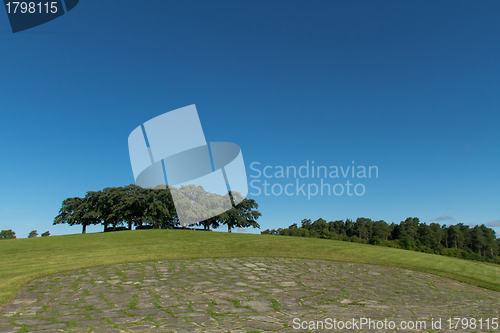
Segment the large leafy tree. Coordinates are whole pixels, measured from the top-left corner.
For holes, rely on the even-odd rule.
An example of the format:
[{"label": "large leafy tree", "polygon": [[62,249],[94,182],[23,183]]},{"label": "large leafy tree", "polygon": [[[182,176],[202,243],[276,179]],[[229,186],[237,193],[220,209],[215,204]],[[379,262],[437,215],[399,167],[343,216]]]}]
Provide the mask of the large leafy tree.
[{"label": "large leafy tree", "polygon": [[[430,233],[430,240],[431,246],[432,248],[436,248],[440,246],[441,242],[444,239],[446,243],[447,235],[446,230],[442,228],[441,227],[438,223],[432,223],[429,225]],[[448,247],[448,244],[446,244],[446,247]]]},{"label": "large leafy tree", "polygon": [[481,250],[485,247],[486,243],[486,240],[482,228],[478,226],[476,226],[472,229],[471,233],[472,243],[472,250],[476,252],[480,255],[481,255]]},{"label": "large leafy tree", "polygon": [[[319,219],[313,222],[311,226],[311,229],[317,234],[319,238],[329,238],[329,232],[328,225],[325,219],[319,218]],[[289,232],[285,229],[284,234],[286,234]]]},{"label": "large leafy tree", "polygon": [[373,227],[373,222],[371,219],[365,218],[357,218],[356,222],[354,224],[354,232],[358,237],[361,240],[370,238],[372,233]]},{"label": "large leafy tree", "polygon": [[350,219],[346,219],[344,225],[345,234],[349,237],[353,236],[355,234],[354,225],[353,221]]},{"label": "large leafy tree", "polygon": [[[167,196],[167,200],[171,203],[170,207],[172,212],[175,211],[179,220],[183,223],[183,227],[194,224],[202,224],[207,228],[211,225],[217,224],[210,218],[219,214],[220,212],[231,208],[231,203],[227,195],[221,195],[213,193],[207,191],[201,186],[190,184],[191,185],[182,186],[178,188],[171,188],[169,193],[166,192]],[[175,198],[175,209],[173,205],[173,198]]]},{"label": "large leafy tree", "polygon": [[118,213],[117,215],[124,220],[127,224],[129,230],[132,230],[132,225],[138,225],[142,224],[142,220],[144,219],[144,215],[146,199],[145,191],[140,187],[132,184],[121,188],[120,187],[116,194],[120,196],[120,199],[115,208]]},{"label": "large leafy tree", "polygon": [[380,220],[373,222],[373,236],[376,236],[380,238],[378,239],[383,239],[387,240],[391,233],[389,225],[384,221],[383,220]]},{"label": "large leafy tree", "polygon": [[301,220],[301,227],[307,229],[309,229],[310,228],[312,224],[311,219],[305,219]]},{"label": "large leafy tree", "polygon": [[432,247],[432,239],[431,241],[433,231],[432,230],[426,223],[420,223],[418,227],[418,239],[422,245],[423,245],[430,248]]},{"label": "large leafy tree", "polygon": [[10,229],[8,230],[2,230],[0,233],[0,240],[5,239],[16,239],[16,235],[15,232]]},{"label": "large leafy tree", "polygon": [[96,192],[89,192],[93,197],[94,195],[98,198],[95,200],[98,216],[103,222],[105,231],[108,230],[110,224],[112,226],[111,229],[113,229],[122,224],[124,220],[121,207],[123,197],[122,196],[123,191],[119,188],[115,187],[108,187],[103,190]]},{"label": "large leafy tree", "polygon": [[232,203],[235,199],[240,202],[232,208],[217,216],[216,219],[220,224],[227,225],[229,234],[234,227],[243,228],[247,228],[249,227],[260,228],[260,226],[257,222],[257,220],[262,214],[258,210],[258,205],[255,200],[251,199],[242,199],[238,193],[232,194],[234,193],[229,192]]},{"label": "large leafy tree", "polygon": [[334,221],[328,222],[330,232],[333,232],[339,235],[345,235],[345,230],[344,221],[342,220],[338,220]]},{"label": "large leafy tree", "polygon": [[95,210],[95,206],[92,205],[91,197],[87,195],[85,198],[76,197],[68,198],[63,201],[62,206],[58,214],[54,220],[53,224],[55,225],[64,223],[71,226],[76,225],[82,225],[82,233],[86,233],[86,226],[94,224],[99,224],[100,220],[98,214]]},{"label": "large leafy tree", "polygon": [[154,229],[158,229],[168,221],[174,221],[176,213],[175,208],[168,189],[143,189],[142,192],[144,197],[142,203],[144,210],[141,219],[152,225]]},{"label": "large leafy tree", "polygon": [[471,248],[472,240],[471,228],[469,226],[462,223],[458,223],[457,226],[461,232],[463,236],[463,248]]},{"label": "large leafy tree", "polygon": [[486,227],[483,223],[480,227],[484,235],[484,240],[483,253],[484,255],[488,254],[493,256],[494,254],[497,250],[497,246],[495,238],[496,238],[495,232],[493,229]]},{"label": "large leafy tree", "polygon": [[403,228],[405,237],[406,236],[408,236],[415,240],[418,238],[418,232],[419,218],[416,217],[412,218],[408,217],[407,219],[400,224]]},{"label": "large leafy tree", "polygon": [[197,224],[204,227],[204,230],[211,230],[211,228],[215,229],[219,227],[220,225],[219,220],[218,222],[217,216],[201,221]]},{"label": "large leafy tree", "polygon": [[462,247],[463,245],[464,240],[464,236],[462,232],[458,226],[454,225],[450,225],[448,228],[448,235],[449,243],[457,249]]}]

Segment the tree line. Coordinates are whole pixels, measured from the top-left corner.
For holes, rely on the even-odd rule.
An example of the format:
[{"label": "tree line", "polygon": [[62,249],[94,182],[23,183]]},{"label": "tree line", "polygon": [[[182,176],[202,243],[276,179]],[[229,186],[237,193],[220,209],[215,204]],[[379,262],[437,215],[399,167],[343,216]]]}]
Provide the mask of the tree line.
[{"label": "tree line", "polygon": [[[16,233],[11,229],[7,229],[9,230],[4,230],[0,231],[0,240],[7,239],[17,239]],[[33,230],[28,234],[28,238],[35,238],[39,235],[37,230]],[[41,237],[46,237],[50,236],[50,232],[48,231],[45,232],[41,234]]]},{"label": "tree line", "polygon": [[[74,197],[65,199],[59,212],[55,218],[53,224],[67,224],[71,226],[78,225],[82,226],[82,233],[86,233],[87,226],[94,225],[104,225],[104,231],[128,229],[132,230],[133,225],[137,229],[150,228],[159,229],[174,228],[180,226],[179,221],[170,190],[166,188],[143,188],[133,184],[123,187],[108,187],[99,191],[88,191],[84,197]],[[258,210],[258,204],[252,199],[243,199],[241,202],[219,215],[197,223],[196,226],[201,226],[206,230],[226,225],[229,233],[234,228],[260,227],[256,220],[262,215]],[[200,193],[205,190],[200,186],[189,185],[186,189]],[[229,192],[231,199],[238,194]]]},{"label": "tree line", "polygon": [[421,223],[417,217],[410,217],[398,224],[393,223],[389,224],[383,220],[373,221],[368,218],[359,218],[354,221],[349,219],[332,221],[328,222],[321,218],[313,222],[309,219],[302,219],[300,227],[295,223],[286,228],[272,229],[266,229],[260,233],[265,234],[320,238],[365,243],[444,255],[467,259],[500,263],[500,238],[497,238],[494,230],[483,225],[471,227],[462,223],[456,225],[442,226],[437,223]]}]

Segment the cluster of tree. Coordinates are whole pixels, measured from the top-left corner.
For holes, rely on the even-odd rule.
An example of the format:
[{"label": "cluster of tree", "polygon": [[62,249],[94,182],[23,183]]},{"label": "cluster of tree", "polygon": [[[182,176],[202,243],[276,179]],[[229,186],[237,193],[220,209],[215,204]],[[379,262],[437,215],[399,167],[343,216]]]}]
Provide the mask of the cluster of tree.
[{"label": "cluster of tree", "polygon": [[500,238],[497,238],[494,230],[483,225],[471,227],[462,223],[448,226],[432,223],[428,225],[420,222],[418,218],[414,217],[402,221],[398,224],[393,223],[389,224],[382,220],[376,221],[366,218],[359,218],[354,221],[349,219],[332,221],[328,222],[321,218],[313,222],[309,219],[302,219],[300,227],[295,223],[285,229],[281,228],[262,231],[261,234],[283,235],[292,236],[321,238],[364,243],[393,247],[416,251],[446,255],[467,259],[500,263]]},{"label": "cluster of tree", "polygon": [[[17,238],[15,232],[10,229],[8,230],[2,230],[0,233],[0,240],[3,239],[15,239]],[[37,230],[33,230],[28,234],[28,238],[34,238],[38,236],[38,234]],[[48,231],[47,231],[43,233],[42,232],[41,237],[45,237],[50,236],[50,232]]]},{"label": "cluster of tree", "polygon": [[[155,229],[175,228],[179,226],[179,221],[170,190],[166,188],[143,188],[132,184],[124,187],[109,187],[99,191],[88,191],[84,198],[77,197],[65,199],[59,212],[54,221],[54,225],[63,223],[82,226],[82,233],[86,233],[86,226],[103,224],[104,231],[113,230],[139,228],[150,226]],[[239,227],[244,228],[248,227],[261,228],[256,220],[262,215],[258,210],[258,204],[252,199],[243,199],[238,204],[221,214],[198,223],[207,230],[224,225],[228,226],[228,233],[232,228]],[[185,190],[200,193],[204,189],[190,184]],[[230,191],[231,200],[233,200],[233,195]]]},{"label": "cluster of tree", "polygon": [[[34,230],[29,233],[28,238],[34,238],[38,236],[39,235],[37,231],[38,230]],[[43,233],[42,232],[41,237],[45,237],[50,236],[50,232],[48,231],[47,231]]]},{"label": "cluster of tree", "polygon": [[0,233],[0,240],[7,239],[15,239],[17,238],[15,232],[10,229],[8,230],[2,230]]}]

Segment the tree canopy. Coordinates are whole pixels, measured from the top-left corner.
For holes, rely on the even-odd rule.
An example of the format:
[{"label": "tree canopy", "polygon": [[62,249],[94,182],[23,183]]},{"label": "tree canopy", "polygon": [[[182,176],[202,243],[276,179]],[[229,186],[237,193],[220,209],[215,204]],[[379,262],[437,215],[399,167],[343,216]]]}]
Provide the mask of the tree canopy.
[{"label": "tree canopy", "polygon": [[246,228],[251,227],[256,228],[260,228],[260,226],[257,222],[257,220],[262,214],[258,210],[258,205],[255,200],[251,199],[244,199],[237,193],[229,192],[230,196],[232,202],[239,201],[239,203],[223,213],[216,216],[212,219],[212,225],[220,226],[220,224],[227,225],[229,234],[233,228]]},{"label": "tree canopy", "polygon": [[361,242],[376,245],[388,246],[424,252],[448,255],[463,258],[500,263],[500,238],[496,238],[495,231],[483,225],[473,227],[460,223],[456,225],[442,226],[437,223],[421,223],[419,219],[411,216],[398,224],[393,223],[389,224],[383,220],[375,221],[362,217],[354,222],[350,219],[327,222],[321,218],[313,222],[309,219],[303,219],[299,228],[295,222],[287,228],[282,228],[262,231],[261,234],[287,235],[292,236],[324,238],[337,240]]},{"label": "tree canopy", "polygon": [[16,239],[16,235],[15,232],[10,229],[8,230],[2,230],[0,233],[0,240],[5,239]]},{"label": "tree canopy", "polygon": [[[78,197],[68,198],[63,201],[59,213],[54,220],[54,224],[82,225],[82,233],[86,233],[86,226],[103,224],[105,231],[121,229],[127,229],[132,230],[133,225],[138,228],[148,225],[155,229],[179,227],[179,220],[170,189],[165,186],[159,186],[155,188],[142,188],[134,184],[123,187],[109,187],[99,191],[90,191],[82,198]],[[258,209],[258,204],[252,199],[243,199],[239,193],[228,193],[233,205],[226,207],[224,212],[211,218],[195,223],[207,229],[216,228],[222,225],[227,225],[230,233],[232,228],[239,227],[244,228],[248,227],[261,228],[256,221],[261,215]],[[194,202],[196,198],[200,198],[191,213],[188,209],[182,209],[184,214],[196,214],[213,214],[216,210],[223,197],[208,193],[200,186],[189,185],[181,188],[175,192],[177,205],[187,205]],[[197,216],[186,216],[188,220]],[[233,202],[239,202],[236,206]]]}]

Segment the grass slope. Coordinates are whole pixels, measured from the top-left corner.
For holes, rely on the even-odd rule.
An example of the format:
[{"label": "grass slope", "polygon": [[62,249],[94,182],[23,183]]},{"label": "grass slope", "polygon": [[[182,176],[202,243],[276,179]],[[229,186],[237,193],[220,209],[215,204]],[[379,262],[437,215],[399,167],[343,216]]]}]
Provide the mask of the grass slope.
[{"label": "grass slope", "polygon": [[416,252],[370,245],[321,239],[249,234],[234,234],[181,230],[140,230],[80,235],[54,236],[39,238],[0,241],[0,305],[4,304],[18,292],[20,287],[33,279],[70,270],[121,263],[173,259],[232,257],[287,257],[316,259],[373,264],[407,269],[435,274],[494,290],[500,291],[500,266],[496,265]]}]

